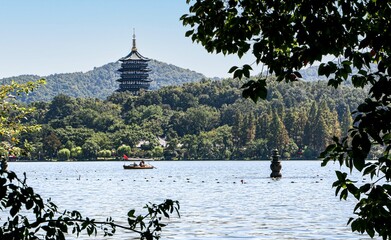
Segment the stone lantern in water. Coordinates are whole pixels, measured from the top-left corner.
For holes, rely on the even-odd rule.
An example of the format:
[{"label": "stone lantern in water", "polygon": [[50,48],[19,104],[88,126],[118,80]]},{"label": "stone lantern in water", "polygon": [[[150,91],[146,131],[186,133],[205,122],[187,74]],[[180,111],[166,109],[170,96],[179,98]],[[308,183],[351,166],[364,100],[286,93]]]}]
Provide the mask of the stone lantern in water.
[{"label": "stone lantern in water", "polygon": [[279,150],[275,149],[271,152],[273,153],[270,168],[272,171],[272,173],[270,175],[271,178],[281,178],[282,176],[281,172],[280,172],[282,167],[281,162],[279,159],[280,155],[278,155],[278,151]]}]

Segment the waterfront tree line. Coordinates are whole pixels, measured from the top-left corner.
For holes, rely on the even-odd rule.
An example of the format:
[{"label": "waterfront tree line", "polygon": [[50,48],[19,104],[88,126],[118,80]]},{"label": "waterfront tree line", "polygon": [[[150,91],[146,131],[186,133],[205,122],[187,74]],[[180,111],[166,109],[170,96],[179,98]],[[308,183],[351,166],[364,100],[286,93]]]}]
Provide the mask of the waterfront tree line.
[{"label": "waterfront tree line", "polygon": [[171,160],[218,160],[241,159],[269,159],[272,149],[277,148],[284,159],[316,159],[321,151],[331,142],[333,136],[340,136],[352,123],[351,112],[365,96],[365,91],[347,86],[339,89],[328,87],[325,81],[311,82],[296,81],[290,84],[281,84],[274,81],[269,82],[267,100],[255,104],[241,97],[240,83],[236,80],[205,80],[180,86],[171,86],[152,91],[144,92],[139,96],[131,96],[125,93],[114,93],[104,101],[96,98],[75,98],[61,94],[57,96],[50,102],[35,102],[30,105],[37,110],[25,120],[27,124],[42,124],[42,131],[23,134],[20,143],[27,151],[23,158],[27,160],[88,160],[121,158],[124,154],[136,158],[149,158]]}]

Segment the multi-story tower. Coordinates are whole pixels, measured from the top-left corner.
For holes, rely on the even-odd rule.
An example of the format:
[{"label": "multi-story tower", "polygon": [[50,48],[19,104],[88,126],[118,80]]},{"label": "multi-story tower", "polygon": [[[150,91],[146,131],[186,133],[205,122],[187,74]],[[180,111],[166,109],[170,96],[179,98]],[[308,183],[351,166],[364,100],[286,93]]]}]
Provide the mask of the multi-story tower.
[{"label": "multi-story tower", "polygon": [[148,63],[149,59],[143,56],[137,51],[136,44],[135,34],[133,32],[133,45],[131,51],[128,55],[118,60],[122,62],[121,67],[118,71],[121,73],[120,76],[121,78],[116,81],[120,82],[118,92],[128,91],[134,95],[139,95],[140,89],[148,89],[152,80],[148,79],[149,75],[148,73],[150,70],[148,67]]}]

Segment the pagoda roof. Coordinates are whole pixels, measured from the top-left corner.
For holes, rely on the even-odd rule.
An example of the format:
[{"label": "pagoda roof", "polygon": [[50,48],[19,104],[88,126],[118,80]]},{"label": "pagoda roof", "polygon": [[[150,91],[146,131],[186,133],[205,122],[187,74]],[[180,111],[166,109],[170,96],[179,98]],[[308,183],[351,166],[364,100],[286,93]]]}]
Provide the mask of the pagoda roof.
[{"label": "pagoda roof", "polygon": [[138,60],[147,61],[150,61],[150,59],[143,56],[136,50],[132,49],[132,51],[126,56],[120,59],[119,61]]},{"label": "pagoda roof", "polygon": [[145,61],[149,61],[150,59],[143,56],[137,51],[136,42],[136,37],[134,31],[133,34],[133,45],[130,53],[126,56],[120,59],[120,61],[137,60]]}]

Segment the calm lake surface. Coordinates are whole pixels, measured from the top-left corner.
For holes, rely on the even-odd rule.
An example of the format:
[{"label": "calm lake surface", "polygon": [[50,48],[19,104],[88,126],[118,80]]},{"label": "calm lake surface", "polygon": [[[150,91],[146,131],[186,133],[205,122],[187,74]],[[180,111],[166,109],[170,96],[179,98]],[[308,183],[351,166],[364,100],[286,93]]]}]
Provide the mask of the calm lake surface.
[{"label": "calm lake surface", "polygon": [[[162,239],[182,239],[190,240],[213,239],[370,239],[369,237],[351,232],[350,227],[346,225],[356,202],[351,198],[347,201],[340,201],[331,185],[336,179],[334,171],[340,167],[336,164],[330,164],[326,167],[320,167],[321,161],[282,161],[282,179],[275,181],[270,179],[270,161],[182,161],[178,162],[152,162],[158,168],[151,170],[123,170],[123,162],[38,162],[34,163],[16,162],[10,163],[10,170],[20,173],[27,172],[27,183],[34,188],[44,199],[51,198],[61,209],[78,210],[84,215],[101,221],[111,215],[118,223],[127,224],[126,214],[131,209],[136,209],[136,214],[145,213],[143,207],[147,202],[160,203],[167,199],[179,200],[181,218],[175,217],[167,221],[168,226],[163,229]],[[134,239],[137,235],[117,229],[116,235],[110,238],[96,237],[80,237],[77,239]],[[245,184],[241,184],[241,180],[245,180]]]}]

